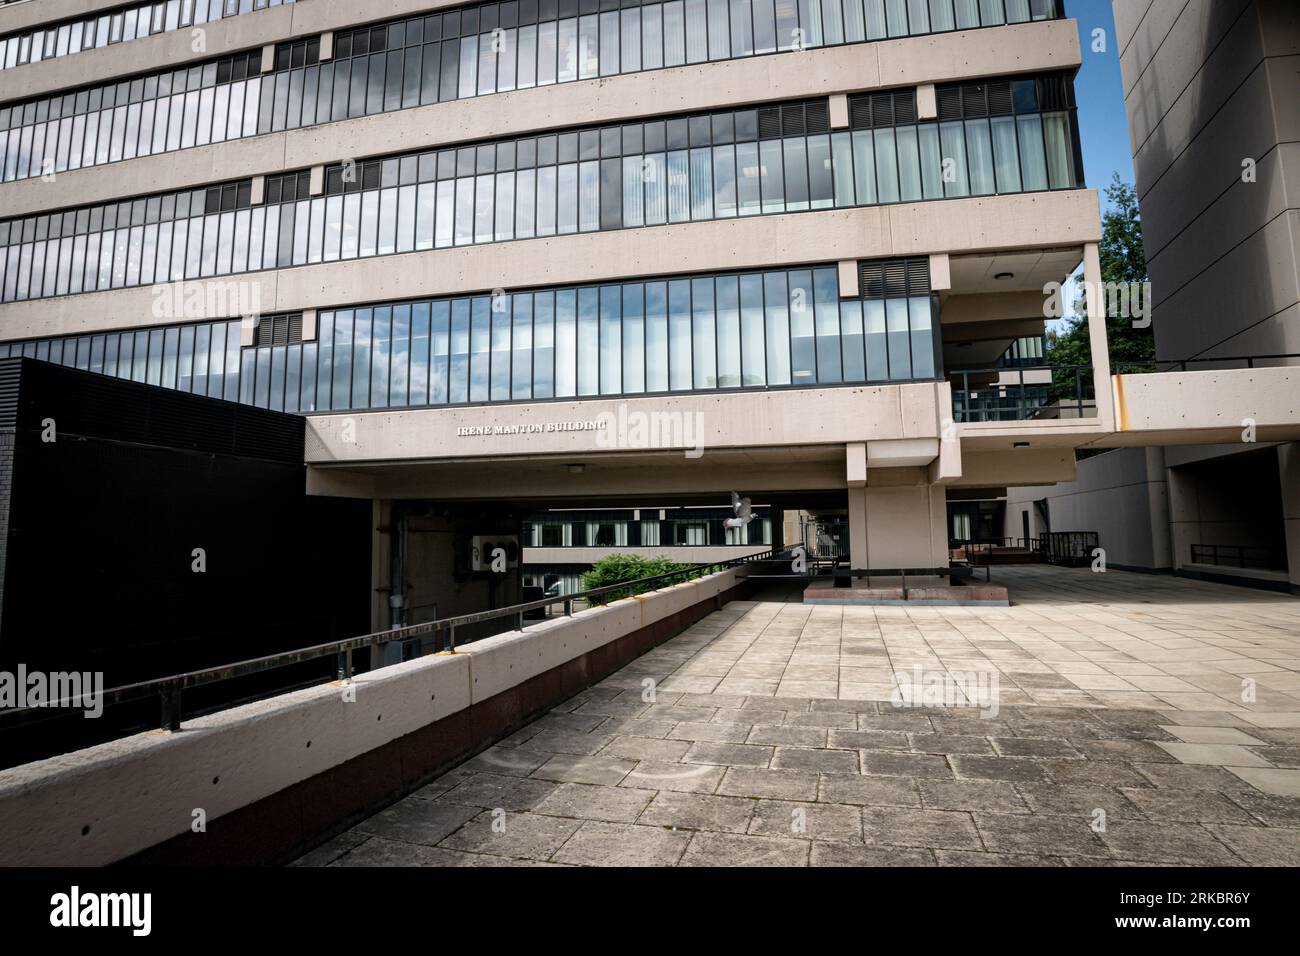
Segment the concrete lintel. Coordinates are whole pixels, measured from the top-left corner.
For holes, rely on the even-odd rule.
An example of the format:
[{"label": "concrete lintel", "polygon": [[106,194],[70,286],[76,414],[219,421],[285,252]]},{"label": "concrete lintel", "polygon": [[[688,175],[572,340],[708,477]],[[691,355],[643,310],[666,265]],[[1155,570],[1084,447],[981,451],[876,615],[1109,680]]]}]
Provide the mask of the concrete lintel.
[{"label": "concrete lintel", "polygon": [[313,308],[311,309],[305,309],[302,314],[302,341],[314,341],[317,336],[317,310]]},{"label": "concrete lintel", "polygon": [[309,189],[310,196],[318,196],[323,194],[325,186],[324,179],[324,165],[316,165],[310,168]]},{"label": "concrete lintel", "polygon": [[275,44],[268,44],[262,47],[262,55],[260,68],[260,72],[264,74],[274,71],[275,55]]},{"label": "concrete lintel", "polygon": [[320,35],[319,58],[320,62],[325,62],[333,58],[334,36],[333,31],[326,31]]},{"label": "concrete lintel", "polygon": [[266,177],[263,175],[253,176],[251,181],[250,204],[255,206],[263,203],[265,199],[265,187]]}]

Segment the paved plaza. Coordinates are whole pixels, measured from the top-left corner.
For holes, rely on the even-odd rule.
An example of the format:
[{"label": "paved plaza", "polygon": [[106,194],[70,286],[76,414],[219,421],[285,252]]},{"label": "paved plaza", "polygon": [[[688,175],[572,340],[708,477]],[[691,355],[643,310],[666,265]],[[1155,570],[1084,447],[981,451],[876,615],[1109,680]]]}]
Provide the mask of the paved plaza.
[{"label": "paved plaza", "polygon": [[[793,588],[727,606],[453,770],[308,854],[300,865],[1126,865],[1300,865],[1300,598],[1168,577],[1035,566],[994,570],[994,579],[1012,588],[1012,608],[805,607]],[[906,704],[893,699],[898,674]]]}]

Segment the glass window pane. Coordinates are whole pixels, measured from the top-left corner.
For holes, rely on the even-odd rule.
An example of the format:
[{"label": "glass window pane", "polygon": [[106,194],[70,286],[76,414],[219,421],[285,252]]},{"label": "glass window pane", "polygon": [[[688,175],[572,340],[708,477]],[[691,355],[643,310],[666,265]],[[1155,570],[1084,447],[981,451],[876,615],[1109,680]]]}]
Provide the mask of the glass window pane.
[{"label": "glass window pane", "polygon": [[855,204],[852,135],[846,131],[832,135],[832,154],[834,201],[835,207],[849,207]]},{"label": "glass window pane", "polygon": [[450,370],[451,338],[450,328],[451,302],[432,302],[430,309],[430,359],[429,404],[443,404],[449,402]]},{"label": "glass window pane", "polygon": [[533,389],[533,398],[551,398],[555,393],[555,294],[548,292],[534,294],[534,312]]},{"label": "glass window pane", "polygon": [[798,385],[809,385],[817,382],[817,367],[814,322],[814,298],[812,284],[812,272],[805,270],[789,272],[789,320],[791,363],[791,383]]},{"label": "glass window pane", "polygon": [[473,298],[471,305],[469,392],[469,402],[488,402],[490,395],[491,335],[491,298],[484,296]]},{"label": "glass window pane", "polygon": [[533,349],[532,323],[533,319],[533,294],[522,293],[513,295],[513,324],[511,336],[511,384],[510,397],[516,400],[532,398],[533,373],[532,367]]},{"label": "glass window pane", "polygon": [[622,286],[622,392],[629,394],[645,392],[644,301],[644,287],[639,282]]},{"label": "glass window pane", "polygon": [[889,380],[888,351],[886,339],[885,302],[881,298],[863,301],[867,376],[867,380],[873,382],[882,382]]},{"label": "glass window pane", "polygon": [[470,299],[456,299],[451,304],[449,352],[449,402],[454,403],[463,403],[469,401],[470,359]]},{"label": "glass window pane", "polygon": [[694,372],[693,380],[695,389],[715,388],[717,384],[716,343],[716,325],[714,307],[714,280],[710,278],[698,278],[691,281],[693,316],[692,323],[693,345],[692,359]]},{"label": "glass window pane", "polygon": [[577,394],[577,334],[576,319],[577,297],[576,290],[568,289],[556,292],[555,315],[555,347],[556,355],[555,378],[555,397],[571,397]]},{"label": "glass window pane", "polygon": [[604,286],[599,289],[599,353],[600,359],[599,382],[601,394],[619,394],[622,389],[622,291],[620,286]]},{"label": "glass window pane", "polygon": [[843,300],[839,303],[843,370],[843,377],[845,382],[861,382],[865,380],[865,369],[863,345],[862,314],[862,300],[853,300]]},{"label": "glass window pane", "polygon": [[969,195],[969,187],[964,129],[962,122],[950,122],[941,124],[941,138],[943,157],[943,176],[946,196],[950,198]]},{"label": "glass window pane", "polygon": [[1073,144],[1069,114],[1061,112],[1043,114],[1043,119],[1047,149],[1047,161],[1050,185],[1052,189],[1074,188],[1078,185],[1075,172]]},{"label": "glass window pane", "polygon": [[725,276],[717,278],[715,285],[717,340],[717,386],[723,388],[734,388],[741,386],[741,356],[739,290],[738,278],[734,276]]},{"label": "glass window pane", "polygon": [[875,150],[876,168],[879,202],[890,203],[899,201],[899,190],[895,131],[891,129],[877,129],[875,133]]},{"label": "glass window pane", "polygon": [[831,208],[834,204],[834,193],[830,141],[830,136],[808,136],[808,168],[809,174],[810,208],[815,209]]},{"label": "glass window pane", "polygon": [[840,346],[840,328],[838,283],[836,270],[832,268],[814,270],[814,281],[817,365],[817,382],[822,383],[837,383],[842,381]]},{"label": "glass window pane", "polygon": [[988,120],[967,120],[966,125],[966,134],[972,195],[990,195],[997,189],[994,178],[992,147]]},{"label": "glass window pane", "polygon": [[934,363],[935,344],[932,329],[931,306],[929,297],[918,296],[908,299],[909,307],[911,342],[912,377],[919,379],[933,378],[935,374]]},{"label": "glass window pane", "polygon": [[992,132],[992,140],[997,189],[998,193],[1020,192],[1020,169],[1017,148],[1015,119],[1011,117],[999,117],[991,120]]},{"label": "glass window pane", "polygon": [[490,363],[490,401],[504,401],[511,399],[512,385],[512,368],[511,328],[513,319],[513,309],[512,296],[504,293],[496,293],[490,298],[491,328]]},{"label": "glass window pane", "polygon": [[663,282],[654,282],[645,284],[646,374],[646,390],[650,392],[668,392],[668,330],[667,307],[667,284]]},{"label": "glass window pane", "polygon": [[670,281],[668,294],[669,304],[669,389],[674,390],[689,390],[692,386],[690,281],[686,280]]},{"label": "glass window pane", "polygon": [[766,330],[767,385],[789,385],[791,380],[789,321],[789,306],[790,300],[787,276],[785,272],[764,273],[764,290]]},{"label": "glass window pane", "polygon": [[746,386],[761,386],[766,383],[765,324],[763,309],[763,284],[761,274],[739,276],[740,300],[740,325],[742,384]]},{"label": "glass window pane", "polygon": [[578,289],[577,324],[578,395],[594,395],[599,393],[599,378],[600,368],[599,339],[598,290],[592,287]]},{"label": "glass window pane", "polygon": [[1047,169],[1044,154],[1043,130],[1041,117],[1037,115],[1017,117],[1017,127],[1019,135],[1019,148],[1023,188],[1027,191],[1045,190],[1048,186]]},{"label": "glass window pane", "polygon": [[425,405],[429,402],[430,336],[430,302],[414,303],[411,308],[410,331],[409,396],[408,401],[411,406]]},{"label": "glass window pane", "polygon": [[886,299],[886,327],[889,361],[889,379],[894,380],[905,380],[911,378],[910,341],[908,307],[908,299]]}]

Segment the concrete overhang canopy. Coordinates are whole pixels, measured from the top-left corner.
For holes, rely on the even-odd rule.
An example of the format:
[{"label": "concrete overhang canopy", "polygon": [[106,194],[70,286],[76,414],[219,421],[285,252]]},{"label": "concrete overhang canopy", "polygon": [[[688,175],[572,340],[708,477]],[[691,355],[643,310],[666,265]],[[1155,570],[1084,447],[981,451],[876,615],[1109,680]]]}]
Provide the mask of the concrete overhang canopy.
[{"label": "concrete overhang canopy", "polygon": [[935,460],[939,453],[939,440],[932,438],[871,441],[866,442],[867,468],[895,468],[924,466]]}]

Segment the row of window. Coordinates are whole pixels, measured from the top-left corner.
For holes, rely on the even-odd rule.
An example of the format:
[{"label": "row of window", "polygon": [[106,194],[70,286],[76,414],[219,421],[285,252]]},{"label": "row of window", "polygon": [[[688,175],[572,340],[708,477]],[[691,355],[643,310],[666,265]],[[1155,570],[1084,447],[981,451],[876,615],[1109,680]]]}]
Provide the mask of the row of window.
[{"label": "row of window", "polygon": [[[0,223],[0,287],[4,302],[454,246],[740,216],[1079,187],[1074,114],[1062,111],[807,135],[561,162],[562,135],[531,140],[535,166],[478,174],[476,163],[485,150],[497,157],[493,145],[443,153],[456,162],[422,164],[416,156],[387,159],[362,176],[363,191],[301,199],[303,175],[293,174],[268,183],[268,204],[244,209],[243,184],[186,194],[189,217],[182,216],[182,200],[152,197],[100,208],[101,230],[91,232],[92,217],[83,210]],[[421,181],[421,171],[430,176],[455,171],[455,178]]]},{"label": "row of window", "polygon": [[730,510],[701,508],[666,510],[661,518],[656,509],[642,510],[639,518],[630,511],[583,513],[564,513],[550,512],[526,518],[522,523],[523,547],[633,547],[750,545],[771,544],[771,520],[767,508],[755,507],[752,522],[741,528],[727,528],[724,522],[732,516]]},{"label": "row of window", "polygon": [[142,38],[152,35],[200,25],[204,23],[293,2],[295,0],[165,0],[134,6],[108,13],[11,35],[0,39],[0,69],[6,69]]},{"label": "row of window", "polygon": [[[1053,0],[681,0],[595,12],[556,18],[556,2],[550,0],[550,20],[506,27],[495,23],[520,20],[516,4],[490,5],[492,27],[480,29],[477,7],[339,35],[333,60],[320,64],[318,39],[280,45],[275,73],[260,76],[257,52],[0,109],[4,180],[20,179],[244,137],[472,96],[630,72],[800,48],[1058,16]],[[473,35],[456,36],[469,22]]]},{"label": "row of window", "polygon": [[[402,407],[692,391],[934,379],[938,371],[936,307],[928,293],[840,300],[836,267],[817,267],[430,300],[319,313],[317,340],[239,349],[239,321],[171,327],[0,345],[0,357],[22,354],[115,376],[288,412]],[[923,260],[908,260],[912,292],[926,286]]]},{"label": "row of window", "polygon": [[115,377],[230,401],[238,400],[241,363],[240,320],[197,324],[0,344],[0,357],[27,357]]}]

